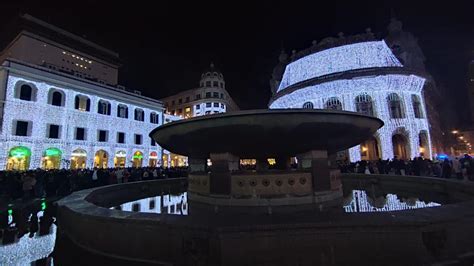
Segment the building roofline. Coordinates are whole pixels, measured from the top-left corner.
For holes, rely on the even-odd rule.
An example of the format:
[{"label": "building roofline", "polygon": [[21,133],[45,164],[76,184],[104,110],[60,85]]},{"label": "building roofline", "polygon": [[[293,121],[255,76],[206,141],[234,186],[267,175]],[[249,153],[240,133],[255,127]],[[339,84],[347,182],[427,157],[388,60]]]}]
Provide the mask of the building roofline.
[{"label": "building roofline", "polygon": [[270,106],[273,102],[282,97],[300,89],[310,86],[317,85],[338,80],[345,80],[372,76],[379,75],[400,74],[411,75],[415,75],[424,78],[419,72],[405,67],[374,67],[372,68],[368,68],[351,70],[347,71],[339,72],[317,77],[302,81],[289,86],[281,90],[271,97],[268,106]]},{"label": "building roofline", "polygon": [[32,16],[28,14],[24,14],[20,16],[26,20],[30,21],[44,27],[54,31],[70,38],[77,41],[85,44],[105,53],[110,54],[110,55],[115,57],[119,57],[118,53],[99,45],[67,31],[58,27],[41,20]]},{"label": "building roofline", "polygon": [[[59,84],[63,84],[79,91],[90,94],[97,95],[104,97],[111,97],[111,92],[118,98],[123,97],[125,100],[137,105],[141,105],[151,109],[165,109],[161,100],[156,99],[140,95],[113,87],[81,78],[58,71],[9,58],[4,60],[0,66],[0,68],[7,69],[13,73],[32,77],[38,80]],[[58,77],[64,79],[59,81]]]}]

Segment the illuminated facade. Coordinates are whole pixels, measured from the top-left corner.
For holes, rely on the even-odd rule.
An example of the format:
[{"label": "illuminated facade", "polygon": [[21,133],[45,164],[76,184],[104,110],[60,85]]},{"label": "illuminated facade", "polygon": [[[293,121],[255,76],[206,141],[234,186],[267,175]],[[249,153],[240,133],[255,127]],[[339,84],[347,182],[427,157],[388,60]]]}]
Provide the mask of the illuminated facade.
[{"label": "illuminated facade", "polygon": [[[3,60],[0,66],[0,97],[5,100],[0,103],[0,151],[0,169],[12,170],[74,168],[93,168],[158,166],[163,151],[148,135],[151,130],[163,123],[164,108],[161,101],[142,96],[138,91],[130,91],[120,86],[114,87],[103,83],[114,83],[114,76],[107,82],[102,82],[91,72],[89,79],[78,72],[71,72],[55,61],[59,57],[69,57],[64,51],[73,52],[75,56],[81,55],[77,60],[87,58],[86,66],[93,68],[103,68],[108,63],[100,64],[104,59],[87,54],[87,50],[80,52],[49,39],[41,38],[29,41],[33,33],[21,31],[11,44],[7,46],[0,56]],[[35,56],[44,55],[42,60],[25,60],[23,51],[29,50],[28,45],[33,50],[44,47],[52,49]],[[39,27],[48,27],[64,38],[79,42],[80,37],[74,36],[41,21]],[[58,61],[67,64],[66,59]]]},{"label": "illuminated facade", "polygon": [[225,81],[221,72],[211,63],[210,68],[202,73],[200,81],[199,88],[184,91],[174,95],[162,99],[168,114],[179,116],[186,119],[192,117],[220,113],[224,113],[230,111],[240,110],[239,109],[225,88]]},{"label": "illuminated facade", "polygon": [[[426,80],[403,66],[383,40],[377,40],[369,33],[353,38],[343,38],[327,41],[323,40],[320,44],[315,44],[309,49],[292,55],[291,62],[287,63],[281,79],[271,81],[278,86],[273,86],[274,93],[268,108],[308,108],[342,110],[357,112],[378,117],[384,121],[385,125],[375,134],[373,138],[349,150],[347,154],[348,159],[352,161],[365,160],[390,159],[396,156],[403,159],[408,159],[422,155],[427,158],[431,158],[431,146],[429,124],[427,119],[424,100],[422,92]],[[284,63],[284,55],[279,61]]]}]

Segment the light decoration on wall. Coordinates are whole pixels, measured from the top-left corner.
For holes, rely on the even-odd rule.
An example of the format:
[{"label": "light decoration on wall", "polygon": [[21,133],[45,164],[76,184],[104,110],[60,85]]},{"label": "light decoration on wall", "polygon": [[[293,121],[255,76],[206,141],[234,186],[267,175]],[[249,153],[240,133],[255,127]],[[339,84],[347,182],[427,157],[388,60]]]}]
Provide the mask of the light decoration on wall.
[{"label": "light decoration on wall", "polygon": [[9,153],[10,158],[11,157],[15,157],[20,158],[31,156],[31,150],[25,147],[21,146],[13,148],[12,148]]},{"label": "light decoration on wall", "polygon": [[422,201],[415,199],[414,204],[410,202],[406,201],[404,202],[400,200],[396,194],[386,194],[385,199],[387,200],[383,206],[373,206],[366,192],[362,190],[353,190],[350,196],[352,199],[348,204],[344,206],[344,211],[349,213],[356,212],[380,212],[393,211],[413,209],[431,207],[436,207],[441,205],[439,203],[431,202],[426,203]]},{"label": "light decoration on wall", "polygon": [[[419,96],[422,113],[427,114],[422,93],[425,79],[416,75],[386,74],[382,67],[380,74],[372,76],[360,76],[356,78],[333,80],[301,88],[277,98],[270,104],[269,108],[301,108],[306,103],[312,103],[315,109],[324,109],[324,103],[332,97],[336,97],[341,101],[343,110],[356,112],[356,97],[363,94],[369,95],[372,101],[374,115],[384,121],[384,126],[375,133],[381,152],[382,159],[393,159],[392,136],[397,133],[403,134],[408,138],[407,150],[411,158],[419,156],[419,134],[423,132],[427,135],[426,157],[431,159],[431,145],[428,120],[424,118],[416,118],[412,102],[412,95]],[[321,68],[321,63],[317,63],[312,60],[306,61],[300,61],[308,65],[299,69],[287,66],[284,76],[289,72],[289,76],[294,75],[298,80],[302,78],[307,79],[315,77],[313,68]],[[374,49],[382,54],[375,56],[375,60],[368,58],[360,59],[365,62],[382,62],[380,58],[386,59],[381,66],[402,66],[398,61],[392,61],[393,54],[384,42],[378,42],[378,48]],[[400,97],[405,116],[404,118],[396,119],[391,119],[386,99],[388,95],[393,92],[397,93]],[[344,53],[349,53],[348,57],[354,55],[351,51],[353,44],[330,49],[340,57],[344,57]],[[359,145],[349,149],[349,158],[352,162],[361,160],[361,149]],[[374,42],[370,42],[365,45],[358,43],[369,50],[373,48]],[[349,61],[346,66],[340,68],[348,70],[353,69],[353,64]],[[320,62],[325,62],[330,59],[338,60],[332,55]],[[294,71],[311,72],[310,74],[299,74]],[[365,56],[374,56],[373,52],[365,54]],[[317,65],[312,68],[311,63]],[[302,58],[292,64],[304,59]]]},{"label": "light decoration on wall", "polygon": [[287,65],[279,87],[278,91],[285,89],[287,87],[299,82],[329,74],[351,70],[376,67],[402,67],[402,65],[394,55],[384,41],[374,41],[370,42],[364,42],[335,47],[308,55],[293,62]]},{"label": "light decoration on wall", "polygon": [[[8,157],[5,155],[26,156],[31,156],[29,166],[31,170],[42,166],[41,162],[45,150],[49,148],[55,148],[61,151],[64,157],[68,159],[77,155],[72,152],[78,149],[84,150],[88,154],[95,154],[99,150],[103,150],[110,154],[114,154],[119,150],[124,150],[131,156],[138,146],[133,144],[133,134],[127,134],[126,144],[115,143],[116,138],[109,138],[109,142],[100,142],[96,141],[95,133],[99,130],[108,130],[110,136],[114,136],[124,128],[135,134],[147,135],[158,125],[147,122],[134,121],[133,117],[128,119],[118,118],[113,115],[103,115],[97,113],[97,104],[100,99],[110,102],[112,107],[111,114],[116,114],[118,104],[128,105],[129,110],[139,107],[145,111],[145,115],[149,116],[150,112],[155,112],[161,116],[162,108],[150,109],[143,106],[137,106],[116,94],[109,93],[107,97],[86,93],[92,88],[82,88],[62,82],[56,84],[39,81],[33,81],[25,75],[16,74],[12,71],[9,75],[6,91],[6,99],[4,108],[3,129],[0,135],[0,150],[6,153],[2,157],[0,154],[0,169],[5,169]],[[14,98],[15,86],[26,83],[37,89],[36,101],[26,101]],[[14,136],[13,120],[31,121],[31,136]],[[60,107],[48,104],[48,93],[51,88],[63,90],[65,97],[65,105]],[[74,109],[74,100],[76,95],[87,95],[91,102],[91,112],[84,112]],[[62,130],[60,139],[52,139],[46,138],[47,124],[61,125]],[[138,147],[145,153],[144,159],[148,159],[149,152],[155,151],[161,154],[161,149],[158,145],[152,147],[150,142],[145,142]],[[87,140],[75,140],[75,128],[86,128]],[[94,155],[86,158],[86,167],[94,167]],[[114,165],[113,156],[107,156],[108,165]],[[11,149],[21,145],[22,149]],[[127,166],[132,164],[127,160]]]}]

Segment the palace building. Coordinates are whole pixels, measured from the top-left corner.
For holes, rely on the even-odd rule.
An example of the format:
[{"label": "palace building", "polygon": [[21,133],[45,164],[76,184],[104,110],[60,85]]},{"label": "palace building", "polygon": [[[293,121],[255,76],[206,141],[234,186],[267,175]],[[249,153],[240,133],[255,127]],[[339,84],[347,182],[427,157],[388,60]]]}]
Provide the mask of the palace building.
[{"label": "palace building", "polygon": [[142,96],[139,90],[129,90],[118,84],[118,69],[120,62],[117,54],[98,45],[28,15],[21,15],[21,28],[10,43],[6,44],[0,55],[0,122],[0,169],[12,170],[74,168],[91,168],[158,166],[161,162],[162,150],[148,135],[150,131],[164,122],[164,109],[161,101]]},{"label": "palace building", "polygon": [[311,108],[353,111],[380,118],[384,121],[384,125],[371,139],[344,152],[338,154],[339,159],[348,159],[352,161],[365,160],[390,159],[396,156],[403,159],[408,159],[422,155],[427,158],[432,158],[430,130],[423,92],[425,79],[420,73],[404,66],[402,62],[396,57],[384,40],[376,39],[368,28],[367,33],[346,37],[341,33],[338,38],[327,38],[318,43],[314,41],[312,47],[292,55],[289,59],[284,53],[280,57],[280,64],[275,68],[271,82],[273,96],[270,101],[269,108]]}]

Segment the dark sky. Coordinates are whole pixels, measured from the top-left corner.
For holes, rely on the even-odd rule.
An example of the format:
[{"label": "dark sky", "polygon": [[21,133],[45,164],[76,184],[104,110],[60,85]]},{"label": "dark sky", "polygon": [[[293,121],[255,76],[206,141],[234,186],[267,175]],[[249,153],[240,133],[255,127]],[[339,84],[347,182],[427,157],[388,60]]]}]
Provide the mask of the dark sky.
[{"label": "dark sky", "polygon": [[89,39],[119,53],[124,63],[120,75],[120,83],[128,87],[142,90],[148,96],[159,98],[197,86],[201,72],[213,61],[223,72],[229,92],[242,109],[265,108],[270,96],[268,81],[282,46],[288,51],[304,49],[311,45],[311,41],[334,35],[342,31],[347,35],[361,33],[368,27],[384,36],[392,8],[404,25],[404,29],[416,35],[427,59],[426,64],[438,82],[444,84],[452,94],[456,103],[456,110],[463,119],[467,110],[466,106],[467,66],[474,49],[474,1],[395,1],[262,1],[255,2],[233,1],[208,2],[204,1],[125,1],[121,4],[116,1],[19,1],[2,2],[1,24],[21,12],[25,12],[79,35],[84,35]]}]

